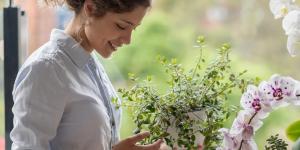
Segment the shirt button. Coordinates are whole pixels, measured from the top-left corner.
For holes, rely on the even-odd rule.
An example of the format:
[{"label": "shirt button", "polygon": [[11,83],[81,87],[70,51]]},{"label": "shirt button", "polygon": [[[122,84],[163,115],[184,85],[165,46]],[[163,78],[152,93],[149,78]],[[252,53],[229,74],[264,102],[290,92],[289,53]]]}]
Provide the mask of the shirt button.
[{"label": "shirt button", "polygon": [[112,121],[111,123],[113,127],[115,124],[116,123]]}]

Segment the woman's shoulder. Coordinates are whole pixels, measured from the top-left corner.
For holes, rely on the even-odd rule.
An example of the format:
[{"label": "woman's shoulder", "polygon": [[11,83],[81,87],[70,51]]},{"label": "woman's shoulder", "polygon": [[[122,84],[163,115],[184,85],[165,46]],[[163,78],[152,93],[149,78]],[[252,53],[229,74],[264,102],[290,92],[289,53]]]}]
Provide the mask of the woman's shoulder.
[{"label": "woman's shoulder", "polygon": [[[17,85],[30,74],[31,81],[35,78],[40,78],[45,77],[49,75],[54,75],[58,73],[58,70],[63,70],[59,68],[65,65],[64,64],[60,55],[59,49],[55,44],[50,41],[46,43],[39,48],[30,55],[24,63],[20,69],[16,78],[16,82],[15,82]],[[57,63],[61,62],[60,63],[60,64]]]},{"label": "woman's shoulder", "polygon": [[54,42],[50,41],[40,47],[30,55],[24,64],[30,64],[39,62],[40,63],[47,62],[51,62],[56,59],[59,59],[58,54],[60,53],[60,49]]},{"label": "woman's shoulder", "polygon": [[29,56],[22,66],[20,70],[21,72],[23,68],[30,67],[41,68],[42,71],[45,66],[46,68],[44,69],[50,69],[49,67],[56,69],[56,68],[60,70],[60,69],[64,69],[68,68],[65,66],[70,62],[70,58],[68,56],[55,42],[51,41],[49,41],[40,47]]}]

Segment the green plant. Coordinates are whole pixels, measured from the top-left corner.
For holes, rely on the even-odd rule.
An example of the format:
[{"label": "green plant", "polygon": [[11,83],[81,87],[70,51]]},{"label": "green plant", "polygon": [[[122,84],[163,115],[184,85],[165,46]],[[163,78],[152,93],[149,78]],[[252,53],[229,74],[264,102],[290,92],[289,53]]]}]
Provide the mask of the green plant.
[{"label": "green plant", "polygon": [[[233,72],[229,64],[231,62],[229,55],[231,48],[228,44],[224,44],[217,49],[219,55],[216,60],[210,63],[207,68],[203,69],[202,63],[205,63],[204,55],[202,54],[205,40],[203,36],[198,36],[199,47],[199,56],[196,56],[196,66],[188,71],[184,69],[177,59],[172,59],[168,65],[166,57],[157,56],[155,61],[165,66],[165,73],[169,74],[171,78],[165,83],[169,86],[169,90],[165,94],[159,92],[155,89],[155,85],[151,85],[152,79],[150,75],[145,81],[146,85],[137,82],[136,74],[129,73],[129,78],[137,84],[131,90],[119,89],[118,91],[125,99],[121,104],[117,104],[117,99],[112,98],[112,102],[116,103],[116,107],[127,107],[131,112],[131,116],[137,127],[134,133],[136,134],[144,130],[149,130],[151,135],[147,138],[139,143],[142,144],[148,144],[152,143],[160,138],[164,138],[168,145],[172,147],[175,142],[180,146],[183,146],[189,149],[196,148],[194,145],[195,139],[194,133],[199,132],[205,136],[205,141],[206,149],[216,149],[219,145],[222,138],[217,130],[223,127],[223,122],[227,120],[232,113],[237,113],[241,107],[237,106],[224,107],[227,100],[227,94],[229,94],[235,89],[241,89],[243,94],[248,84],[255,84],[260,80],[259,78],[247,80],[239,78],[248,70],[238,73]],[[200,110],[205,111],[205,118],[191,119],[190,114],[196,110]],[[167,131],[170,126],[176,127],[178,134],[178,139],[174,139]],[[172,116],[176,118],[173,122],[170,119]],[[198,127],[195,130],[194,126]],[[201,69],[205,71],[200,72]]]},{"label": "green plant", "polygon": [[268,150],[287,150],[287,148],[288,144],[284,143],[286,142],[281,139],[278,139],[278,134],[274,136],[271,136],[268,140],[267,138],[268,144],[269,145],[265,145],[265,149]]}]

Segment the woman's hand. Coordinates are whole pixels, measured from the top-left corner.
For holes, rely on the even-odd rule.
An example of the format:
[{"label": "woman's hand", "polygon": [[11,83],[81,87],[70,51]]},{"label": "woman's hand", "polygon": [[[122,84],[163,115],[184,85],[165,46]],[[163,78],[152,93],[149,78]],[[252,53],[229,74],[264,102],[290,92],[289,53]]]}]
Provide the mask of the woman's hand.
[{"label": "woman's hand", "polygon": [[129,137],[126,138],[120,141],[114,145],[112,150],[159,150],[161,143],[162,143],[162,139],[160,139],[154,143],[149,145],[141,146],[136,145],[134,144],[149,136],[151,134],[148,132],[143,132],[136,135]]}]

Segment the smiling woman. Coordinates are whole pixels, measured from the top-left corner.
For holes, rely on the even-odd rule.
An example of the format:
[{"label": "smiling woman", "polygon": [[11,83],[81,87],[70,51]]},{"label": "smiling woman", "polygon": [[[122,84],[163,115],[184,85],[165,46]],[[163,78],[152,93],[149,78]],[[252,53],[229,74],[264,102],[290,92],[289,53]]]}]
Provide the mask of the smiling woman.
[{"label": "smiling woman", "polygon": [[140,24],[148,9],[151,5],[151,1],[147,0],[134,2],[134,1],[107,1],[103,0],[101,1],[91,0],[87,0],[83,6],[77,5],[69,1],[66,2],[70,4],[69,8],[75,11],[76,16],[70,23],[66,29],[66,33],[67,33],[79,41],[86,51],[90,53],[95,49],[102,57],[106,58],[110,56],[112,52],[116,51],[120,47],[124,44],[130,44],[132,30],[136,28]]},{"label": "smiling woman", "polygon": [[151,145],[143,146],[138,146],[134,144],[150,135],[148,131],[131,137],[126,138],[120,141],[120,135],[121,109],[115,109],[114,104],[111,103],[111,98],[117,99],[117,95],[110,82],[105,72],[103,67],[93,52],[94,49],[104,58],[108,57],[120,47],[124,44],[130,44],[132,31],[138,26],[151,6],[152,0],[44,0],[45,4],[54,6],[66,4],[70,10],[75,12],[75,15],[68,25],[65,31],[54,29],[51,34],[50,41],[43,45],[30,56],[20,69],[16,79],[13,91],[14,106],[12,110],[14,114],[14,127],[10,135],[13,142],[12,147],[13,150],[29,149],[50,150],[48,149],[63,150],[133,150],[137,149],[152,150],[158,150],[162,141],[161,139]]},{"label": "smiling woman", "polygon": [[73,10],[76,14],[74,18],[67,27],[66,32],[67,33],[74,38],[90,53],[95,49],[102,57],[106,58],[110,56],[112,52],[116,51],[120,47],[124,44],[130,44],[131,34],[132,30],[136,28],[139,24],[140,26],[142,20],[149,8],[151,8],[152,2],[151,0],[128,1],[124,0],[81,0],[67,0],[63,1],[55,0],[43,0],[40,2],[44,2],[47,4],[52,4],[53,6],[60,5],[67,3],[69,10]]},{"label": "smiling woman", "polygon": [[[100,19],[96,18],[89,18],[86,24],[80,34],[83,38],[82,45],[90,54],[94,48],[102,57],[106,58],[110,56],[112,52],[116,51],[120,47],[124,44],[130,44],[131,40],[131,34],[133,30],[140,24],[147,11],[144,7],[140,6],[130,12],[118,14],[118,13],[109,12]],[[78,20],[74,19],[69,25],[66,29],[66,33],[67,33],[73,37],[76,38],[75,30],[78,23],[82,20],[81,17],[85,17],[92,12],[92,7],[89,7],[89,5],[94,5],[88,3],[84,10],[86,12],[80,15],[82,16],[77,18]]]}]

